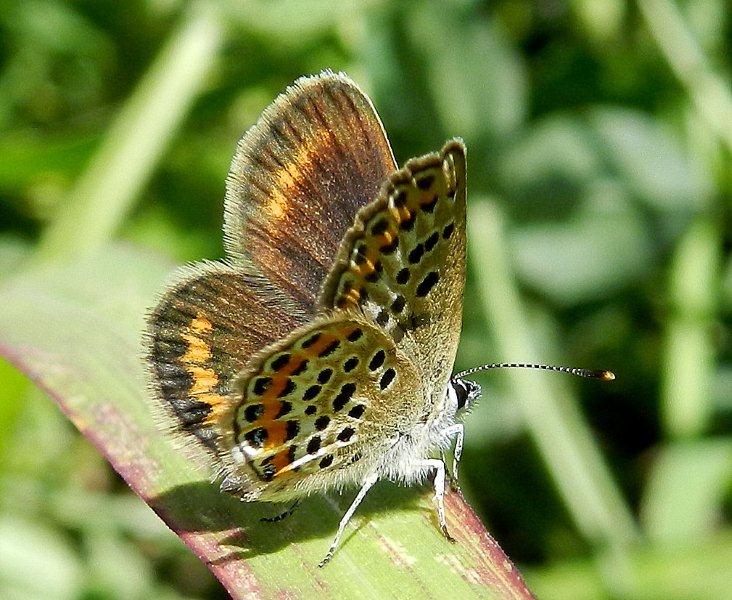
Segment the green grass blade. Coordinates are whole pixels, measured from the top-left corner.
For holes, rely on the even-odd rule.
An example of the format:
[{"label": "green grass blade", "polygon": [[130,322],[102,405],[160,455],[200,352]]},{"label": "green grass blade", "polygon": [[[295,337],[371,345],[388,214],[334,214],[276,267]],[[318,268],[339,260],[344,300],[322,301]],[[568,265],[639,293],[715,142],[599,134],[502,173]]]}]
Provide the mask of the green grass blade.
[{"label": "green grass blade", "polygon": [[78,181],[42,238],[38,255],[47,258],[63,257],[93,251],[110,239],[153,170],[161,154],[205,82],[206,76],[215,63],[214,58],[222,40],[222,27],[213,8],[207,3],[194,3],[130,98],[115,119],[90,164]]},{"label": "green grass blade", "polygon": [[[598,545],[610,544],[620,548],[636,537],[636,527],[632,516],[606,465],[587,425],[578,410],[568,387],[568,381],[549,374],[530,374],[509,370],[504,374],[522,411],[529,430],[579,530]],[[542,362],[527,325],[527,317],[522,308],[505,253],[501,217],[498,208],[487,202],[474,202],[468,222],[471,248],[486,318],[495,336],[499,361]]]},{"label": "green grass blade", "polygon": [[668,546],[704,540],[715,533],[726,495],[732,476],[732,440],[725,438],[708,438],[700,440],[678,441],[670,444],[657,452],[642,504],[641,517],[645,532],[651,541]]},{"label": "green grass blade", "polygon": [[710,421],[712,412],[711,399],[711,387],[715,370],[715,344],[713,326],[717,317],[717,302],[721,263],[721,235],[717,226],[710,218],[703,217],[696,220],[681,239],[675,254],[670,274],[669,297],[672,304],[667,326],[665,354],[663,362],[661,401],[662,421],[665,432],[671,439],[686,439],[702,434]]},{"label": "green grass blade", "polygon": [[729,90],[729,82],[720,74],[711,69],[705,56],[683,19],[677,6],[668,0],[646,0],[637,4],[647,27],[671,69],[683,86],[700,115],[727,146],[728,150],[732,150],[732,95]]},{"label": "green grass blade", "polygon": [[153,300],[171,266],[131,248],[107,248],[103,254],[90,255],[72,264],[58,263],[40,265],[0,286],[0,352],[52,396],[80,431],[102,452],[130,486],[206,564],[234,598],[296,597],[301,598],[531,598],[521,576],[460,496],[451,492],[447,498],[448,522],[459,544],[448,544],[436,526],[428,487],[401,489],[387,482],[379,483],[358,512],[334,560],[324,570],[317,567],[353,494],[306,500],[294,516],[278,524],[259,523],[259,517],[275,514],[276,506],[242,503],[222,494],[153,425],[144,384],[139,343],[145,309]]}]

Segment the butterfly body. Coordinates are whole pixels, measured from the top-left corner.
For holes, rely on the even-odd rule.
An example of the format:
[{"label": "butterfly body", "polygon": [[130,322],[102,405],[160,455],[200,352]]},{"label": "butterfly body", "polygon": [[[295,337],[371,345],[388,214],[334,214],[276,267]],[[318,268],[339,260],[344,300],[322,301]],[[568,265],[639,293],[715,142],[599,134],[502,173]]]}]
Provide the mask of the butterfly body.
[{"label": "butterfly body", "polygon": [[223,489],[246,500],[284,501],[357,484],[362,489],[341,523],[330,557],[351,513],[374,482],[383,478],[410,484],[434,472],[439,521],[444,531],[444,464],[431,456],[457,439],[456,458],[462,443],[462,425],[456,422],[459,410],[480,391],[450,377],[460,336],[465,269],[465,148],[460,140],[449,141],[441,151],[411,160],[397,170],[385,133],[370,101],[348,77],[327,72],[298,82],[277,99],[239,144],[227,182],[224,230],[228,261],[188,267],[171,284],[150,316],[147,342],[152,384],[158,402],[179,438],[207,448]]}]

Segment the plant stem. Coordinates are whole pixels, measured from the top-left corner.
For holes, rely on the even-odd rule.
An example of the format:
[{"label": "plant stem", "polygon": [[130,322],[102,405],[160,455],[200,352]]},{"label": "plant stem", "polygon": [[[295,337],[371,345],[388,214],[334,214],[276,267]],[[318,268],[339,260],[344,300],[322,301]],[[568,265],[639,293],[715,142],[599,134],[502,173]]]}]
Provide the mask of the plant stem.
[{"label": "plant stem", "polygon": [[196,3],[189,8],[175,31],[131,96],[116,116],[89,165],[58,210],[56,218],[45,231],[37,250],[39,259],[65,259],[94,251],[111,238],[150,176],[173,135],[204,85],[222,41],[222,27],[213,6],[207,3]]},{"label": "plant stem", "polygon": [[[567,382],[545,374],[529,375],[514,371],[506,371],[505,376],[522,411],[529,430],[578,528],[582,534],[599,546],[612,545],[621,548],[637,535],[635,522],[600,453],[569,389]],[[486,318],[493,330],[500,359],[530,361],[538,358],[536,347],[526,325],[528,319],[522,306],[506,256],[501,214],[495,205],[487,202],[474,202],[468,221],[472,256],[475,264],[487,266],[476,270]]]},{"label": "plant stem", "polygon": [[686,25],[677,7],[667,0],[642,0],[637,4],[646,22],[648,29],[675,75],[684,87],[696,108],[708,124],[724,142],[729,150],[732,150],[732,96],[729,91],[729,83],[724,80],[721,75],[711,70],[701,49]]},{"label": "plant stem", "polygon": [[714,376],[714,345],[710,335],[715,303],[720,261],[720,234],[718,228],[708,216],[700,216],[682,238],[674,258],[670,276],[669,295],[672,306],[666,336],[666,344],[661,385],[661,409],[663,429],[670,438],[690,438],[702,434],[709,420],[711,409],[710,386]]}]

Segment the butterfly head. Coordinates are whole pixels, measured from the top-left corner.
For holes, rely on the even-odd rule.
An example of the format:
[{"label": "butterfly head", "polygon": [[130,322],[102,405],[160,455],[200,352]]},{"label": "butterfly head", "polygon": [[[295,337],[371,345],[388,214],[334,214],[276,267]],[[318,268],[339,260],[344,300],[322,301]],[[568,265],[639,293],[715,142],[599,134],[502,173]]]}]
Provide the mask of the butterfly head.
[{"label": "butterfly head", "polygon": [[448,394],[452,403],[457,411],[471,407],[472,403],[480,397],[482,392],[480,385],[472,381],[463,379],[454,376],[449,383],[448,390]]}]

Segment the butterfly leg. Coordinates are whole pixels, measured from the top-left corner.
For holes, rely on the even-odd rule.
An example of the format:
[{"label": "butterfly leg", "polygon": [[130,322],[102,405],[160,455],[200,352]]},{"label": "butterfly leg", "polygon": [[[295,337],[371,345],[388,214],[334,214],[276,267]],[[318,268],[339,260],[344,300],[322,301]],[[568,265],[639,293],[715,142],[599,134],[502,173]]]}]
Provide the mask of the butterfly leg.
[{"label": "butterfly leg", "polygon": [[271,523],[278,522],[292,515],[295,510],[299,504],[299,500],[297,500],[287,509],[283,512],[274,516],[270,517],[264,517],[260,518],[260,522],[266,522]]},{"label": "butterfly leg", "polygon": [[445,478],[446,467],[443,461],[436,459],[426,459],[423,464],[427,469],[435,469],[434,485],[435,493],[435,501],[437,506],[438,520],[441,530],[448,541],[453,542],[457,541],[449,534],[447,527],[444,504]]},{"label": "butterfly leg", "polygon": [[376,472],[367,476],[363,482],[362,486],[357,496],[341,520],[339,526],[337,533],[324,559],[317,565],[322,568],[331,560],[338,546],[345,528],[357,508],[364,498],[371,487],[375,484],[378,479],[378,475]]},{"label": "butterfly leg", "polygon": [[444,430],[444,435],[449,438],[455,437],[455,446],[453,454],[453,462],[452,471],[450,475],[450,480],[451,488],[455,491],[459,491],[458,478],[458,469],[461,458],[463,448],[464,436],[464,426],[460,423],[452,425]]}]

